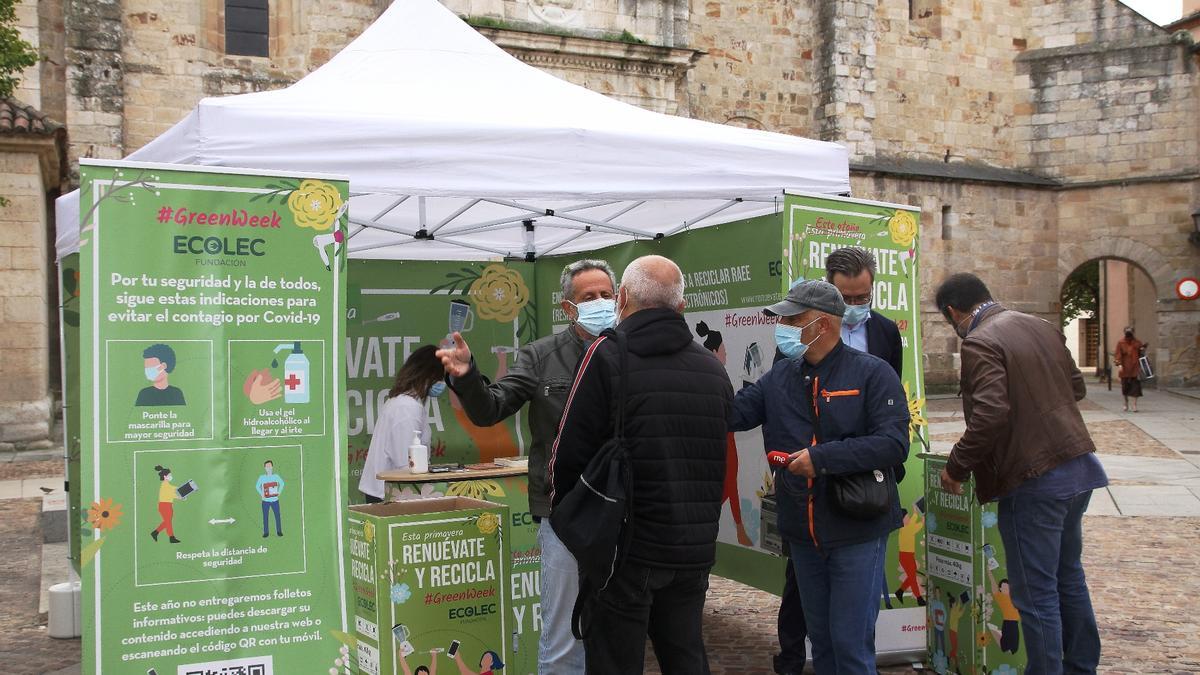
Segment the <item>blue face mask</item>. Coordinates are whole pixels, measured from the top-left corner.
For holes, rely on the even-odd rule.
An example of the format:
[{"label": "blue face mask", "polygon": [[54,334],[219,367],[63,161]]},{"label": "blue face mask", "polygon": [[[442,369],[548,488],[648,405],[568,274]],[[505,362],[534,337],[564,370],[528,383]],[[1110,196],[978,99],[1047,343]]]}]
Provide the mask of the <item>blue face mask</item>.
[{"label": "blue face mask", "polygon": [[616,304],[615,300],[607,298],[600,298],[579,304],[572,303],[578,310],[577,324],[581,326],[585,331],[594,336],[599,336],[604,330],[614,327],[617,321]]},{"label": "blue face mask", "polygon": [[871,304],[867,303],[862,305],[847,305],[845,310],[843,319],[845,324],[851,327],[859,326],[869,315],[871,310]]},{"label": "blue face mask", "polygon": [[157,379],[160,373],[159,366],[153,366],[149,367],[146,367],[144,371],[147,379],[152,382]]},{"label": "blue face mask", "polygon": [[428,395],[429,397],[436,398],[442,395],[446,389],[446,385],[444,381],[440,381],[433,384],[430,389]]},{"label": "blue face mask", "polygon": [[780,323],[775,326],[775,340],[780,351],[788,358],[801,358],[808,349],[811,343],[806,344],[802,340],[802,331],[816,322],[819,318],[802,327],[791,326]]}]

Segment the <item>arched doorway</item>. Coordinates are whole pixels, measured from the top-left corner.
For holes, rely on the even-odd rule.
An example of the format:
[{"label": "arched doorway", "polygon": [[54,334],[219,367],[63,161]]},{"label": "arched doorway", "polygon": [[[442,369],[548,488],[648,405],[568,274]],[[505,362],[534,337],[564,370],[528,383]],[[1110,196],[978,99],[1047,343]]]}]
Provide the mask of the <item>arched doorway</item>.
[{"label": "arched doorway", "polygon": [[[1147,356],[1152,366],[1156,366],[1155,348],[1158,343],[1157,295],[1155,282],[1140,265],[1124,259],[1104,257],[1089,260],[1075,268],[1065,279],[1060,290],[1061,321],[1068,346],[1081,370],[1092,374],[1110,387],[1117,374],[1113,359],[1113,352],[1126,327],[1132,327],[1138,338],[1148,345]],[[1144,385],[1154,387],[1156,380],[1150,379]]]}]

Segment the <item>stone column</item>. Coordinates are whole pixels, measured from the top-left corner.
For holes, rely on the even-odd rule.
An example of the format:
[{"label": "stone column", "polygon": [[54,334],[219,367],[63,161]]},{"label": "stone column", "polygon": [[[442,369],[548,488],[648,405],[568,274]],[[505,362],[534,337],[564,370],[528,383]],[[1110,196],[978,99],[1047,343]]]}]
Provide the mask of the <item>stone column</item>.
[{"label": "stone column", "polygon": [[65,55],[67,62],[67,125],[70,129],[69,161],[73,178],[77,175],[76,160],[81,157],[118,159],[124,156],[124,68],[122,50],[124,32],[120,0],[67,0],[65,6],[67,37]]},{"label": "stone column", "polygon": [[51,320],[51,257],[49,248],[54,238],[48,235],[48,199],[60,186],[60,149],[62,130],[56,127],[35,130],[26,109],[15,109],[9,98],[0,102],[14,118],[12,125],[0,126],[0,194],[9,201],[0,211],[0,228],[6,234],[0,242],[0,451],[33,444],[47,445],[53,416],[50,381],[50,344],[50,332],[56,323]]},{"label": "stone column", "polygon": [[860,0],[825,0],[817,3],[818,42],[814,94],[814,115],[817,129],[822,140],[841,142],[849,148],[851,162],[861,162],[874,157],[873,123],[875,118],[874,93],[876,89],[875,69],[877,24],[875,2]]}]

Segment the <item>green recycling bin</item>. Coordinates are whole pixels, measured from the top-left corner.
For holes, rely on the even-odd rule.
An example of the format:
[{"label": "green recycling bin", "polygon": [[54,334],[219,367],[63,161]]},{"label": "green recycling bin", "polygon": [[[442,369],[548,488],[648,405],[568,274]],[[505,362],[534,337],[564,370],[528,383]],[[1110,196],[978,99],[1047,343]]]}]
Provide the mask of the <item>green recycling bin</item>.
[{"label": "green recycling bin", "polygon": [[946,455],[925,453],[920,456],[925,460],[925,497],[916,512],[905,514],[905,525],[924,532],[926,578],[921,592],[926,599],[928,664],[938,675],[1018,675],[1024,672],[1026,662],[1019,616],[1011,598],[1004,551],[997,525],[996,503],[981,505],[975,500],[973,478],[963,484],[964,494],[956,495],[942,490],[940,476],[948,460]]}]

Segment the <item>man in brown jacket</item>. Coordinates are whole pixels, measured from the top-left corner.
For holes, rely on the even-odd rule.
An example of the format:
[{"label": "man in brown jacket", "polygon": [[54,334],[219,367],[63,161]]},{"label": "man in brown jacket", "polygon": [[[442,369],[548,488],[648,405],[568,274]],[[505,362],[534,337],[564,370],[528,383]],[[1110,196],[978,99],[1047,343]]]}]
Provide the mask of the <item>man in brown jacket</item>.
[{"label": "man in brown jacket", "polygon": [[967,429],[953,449],[940,481],[947,492],[962,493],[961,483],[974,473],[979,503],[998,500],[998,526],[1005,547],[1011,598],[1020,615],[1028,660],[1026,674],[1095,673],[1100,655],[1100,641],[1082,564],[1082,518],[1093,489],[1107,486],[1107,479],[1076,403],[1086,395],[1084,381],[1057,328],[1039,318],[1003,308],[993,300],[985,284],[976,276],[960,272],[948,278],[936,291],[936,306],[962,339],[960,381]]}]

